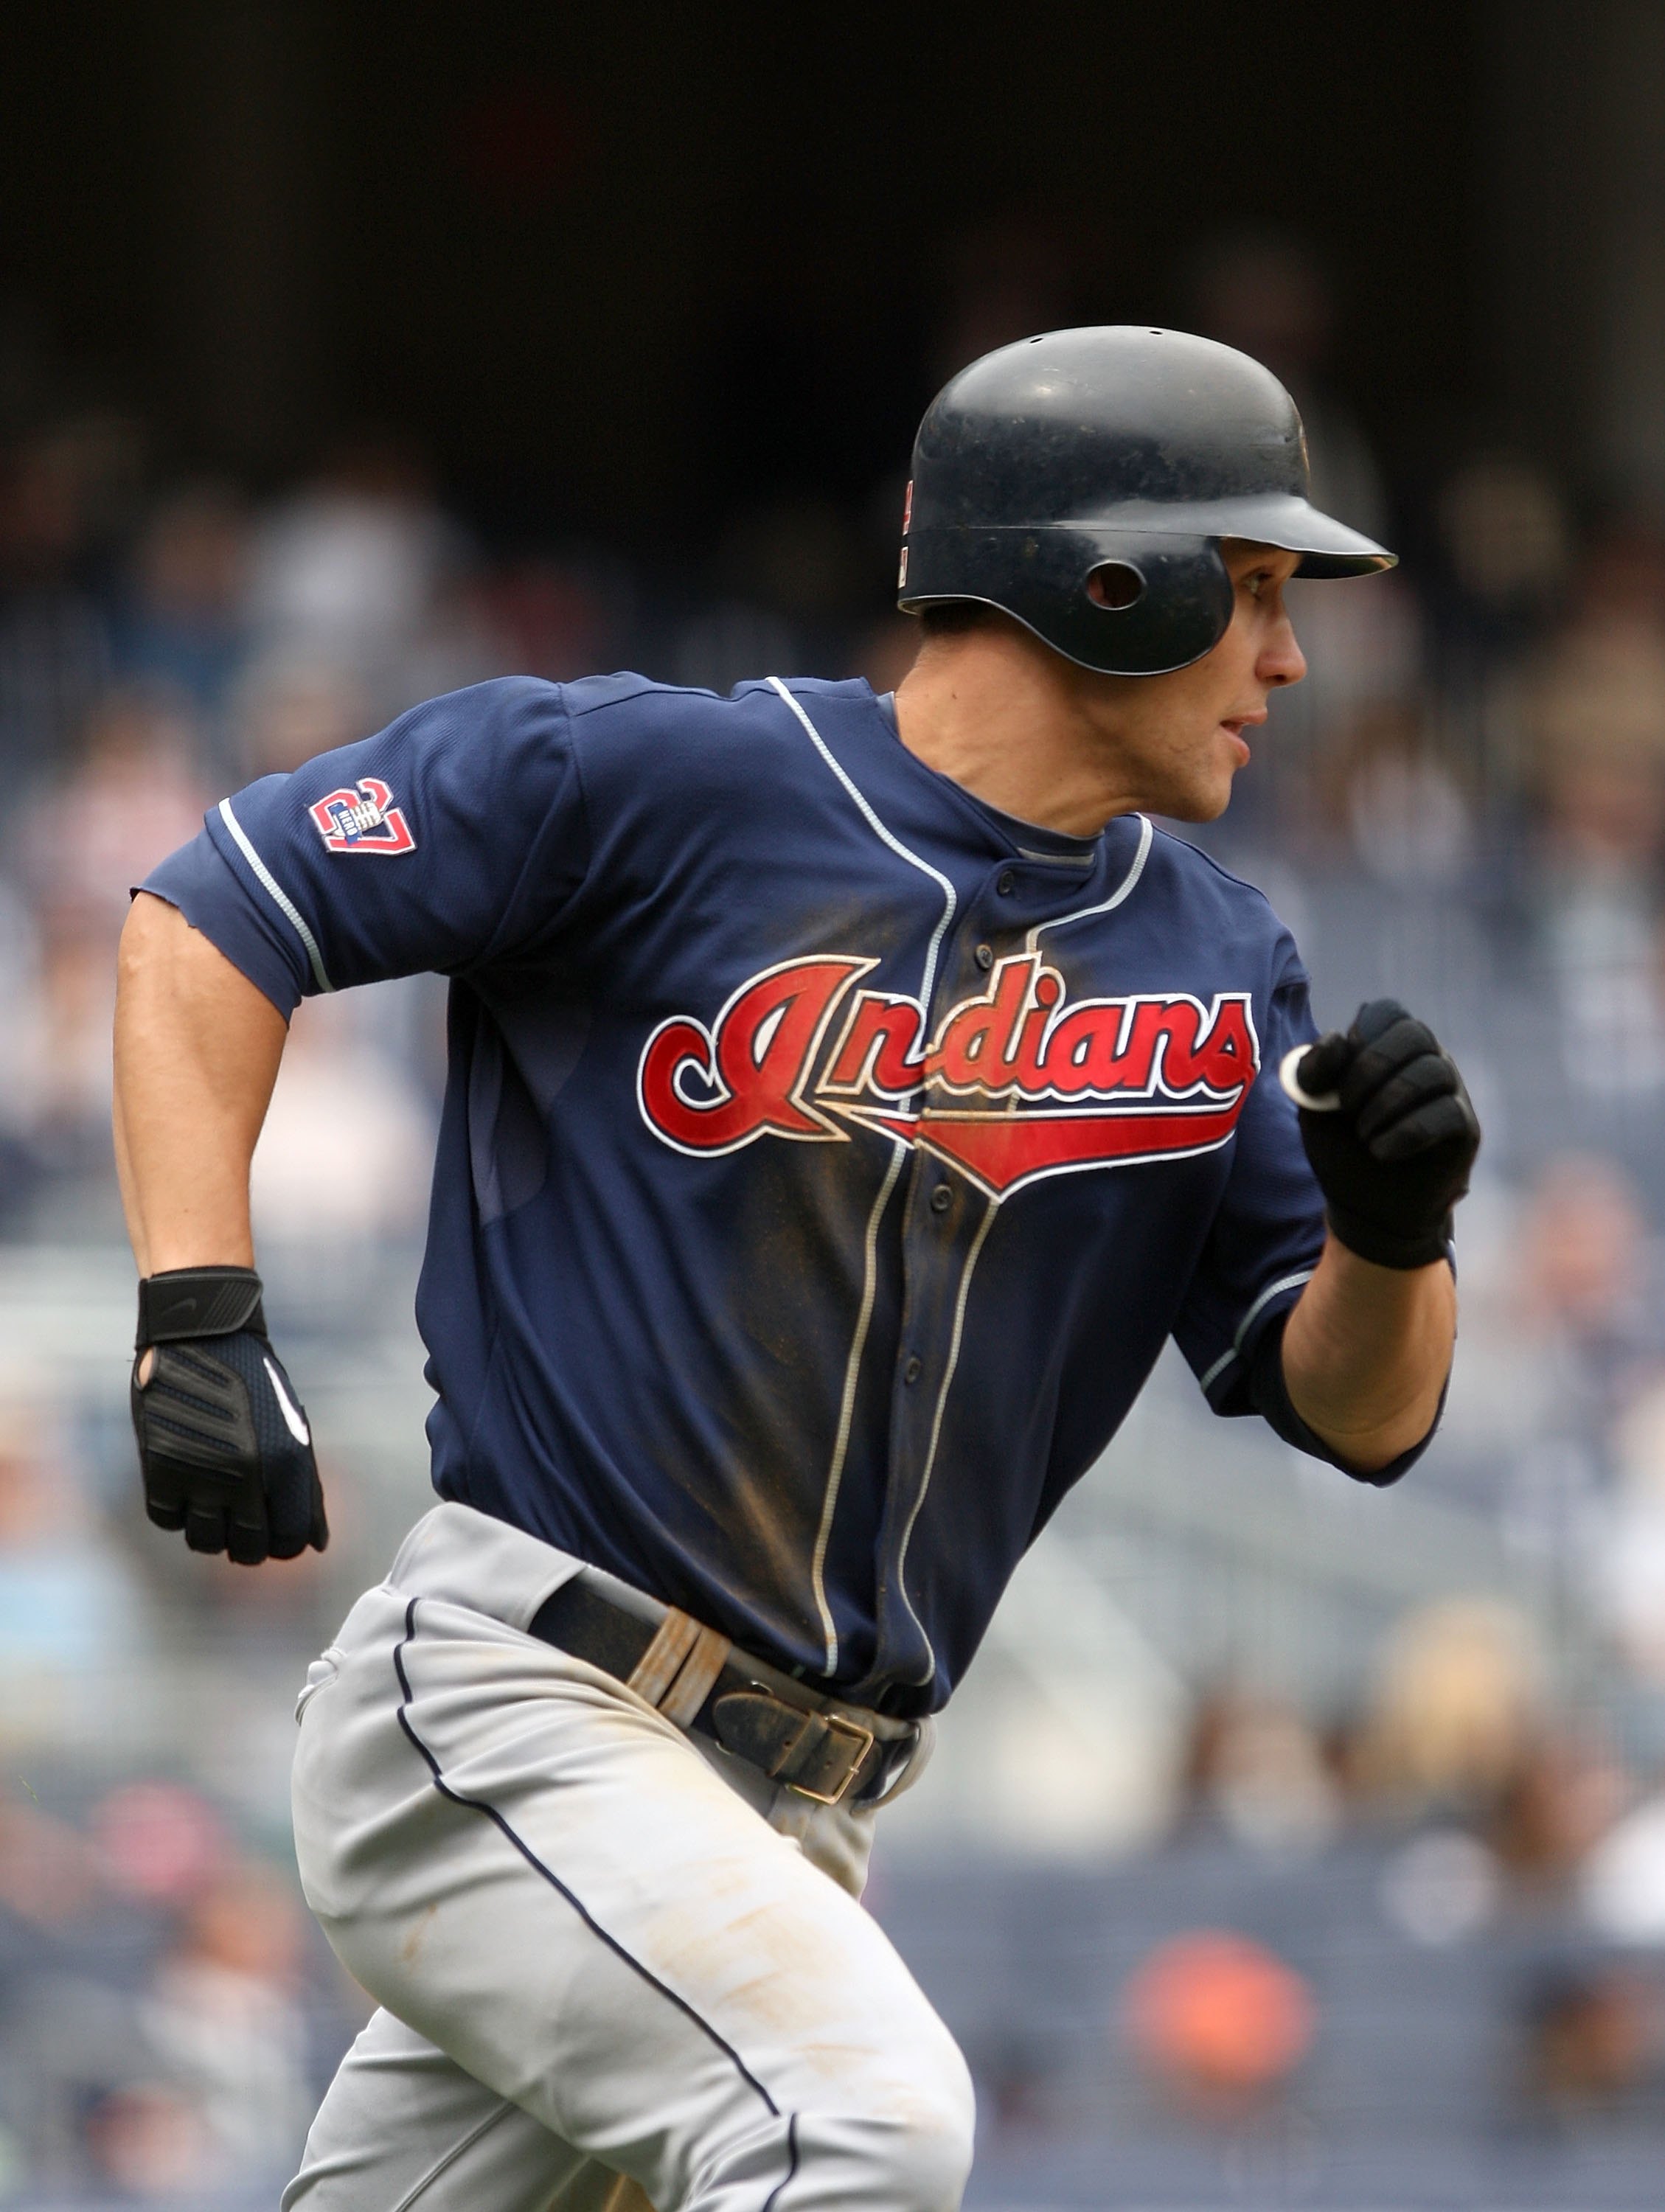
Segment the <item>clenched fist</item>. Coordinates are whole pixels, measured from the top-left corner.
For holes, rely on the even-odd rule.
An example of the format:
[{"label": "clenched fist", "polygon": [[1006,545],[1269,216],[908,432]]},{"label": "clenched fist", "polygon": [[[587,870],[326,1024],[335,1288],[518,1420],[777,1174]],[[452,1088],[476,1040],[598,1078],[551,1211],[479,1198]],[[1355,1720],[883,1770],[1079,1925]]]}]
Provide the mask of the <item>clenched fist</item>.
[{"label": "clenched fist", "polygon": [[1303,1143],[1323,1194],[1330,1228],[1340,1242],[1367,1261],[1394,1268],[1413,1270],[1444,1257],[1450,1234],[1452,1206],[1465,1193],[1481,1136],[1477,1117],[1456,1066],[1427,1027],[1394,1000],[1383,999],[1362,1006],[1347,1033],[1331,1032],[1286,1063],[1285,1086],[1297,1099]]},{"label": "clenched fist", "polygon": [[183,1531],[189,1547],[251,1565],[326,1547],[328,1530],[307,1421],[266,1334],[258,1275],[240,1267],[169,1270],[142,1280],[131,1406],[149,1519],[161,1528]]}]

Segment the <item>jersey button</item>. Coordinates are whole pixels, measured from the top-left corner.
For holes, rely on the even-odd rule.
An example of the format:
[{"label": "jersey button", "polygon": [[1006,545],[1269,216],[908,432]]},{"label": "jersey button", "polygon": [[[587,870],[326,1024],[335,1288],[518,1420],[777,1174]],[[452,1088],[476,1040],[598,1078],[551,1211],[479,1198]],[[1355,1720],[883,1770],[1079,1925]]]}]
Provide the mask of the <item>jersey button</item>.
[{"label": "jersey button", "polygon": [[940,1183],[933,1189],[929,1203],[933,1211],[940,1213],[947,1210],[951,1200],[951,1190],[946,1183]]},{"label": "jersey button", "polygon": [[1016,881],[1014,873],[1009,869],[1001,873],[997,881],[996,888],[999,895],[1004,896],[1011,896],[1015,890]]},{"label": "jersey button", "polygon": [[918,1380],[923,1368],[923,1363],[920,1356],[915,1355],[908,1358],[903,1368],[903,1379],[905,1383],[911,1385]]},{"label": "jersey button", "polygon": [[978,969],[987,971],[993,967],[994,957],[993,948],[987,943],[981,943],[975,947],[975,957]]}]

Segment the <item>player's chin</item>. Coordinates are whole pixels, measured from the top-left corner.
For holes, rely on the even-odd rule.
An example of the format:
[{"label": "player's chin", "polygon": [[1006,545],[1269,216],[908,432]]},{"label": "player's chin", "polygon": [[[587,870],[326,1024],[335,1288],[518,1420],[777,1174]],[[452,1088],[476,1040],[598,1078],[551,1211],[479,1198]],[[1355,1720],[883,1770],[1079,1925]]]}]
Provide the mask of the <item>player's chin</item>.
[{"label": "player's chin", "polygon": [[1170,802],[1152,809],[1170,819],[1199,823],[1214,821],[1225,813],[1231,799],[1235,765],[1188,780],[1184,787],[1168,794]]}]

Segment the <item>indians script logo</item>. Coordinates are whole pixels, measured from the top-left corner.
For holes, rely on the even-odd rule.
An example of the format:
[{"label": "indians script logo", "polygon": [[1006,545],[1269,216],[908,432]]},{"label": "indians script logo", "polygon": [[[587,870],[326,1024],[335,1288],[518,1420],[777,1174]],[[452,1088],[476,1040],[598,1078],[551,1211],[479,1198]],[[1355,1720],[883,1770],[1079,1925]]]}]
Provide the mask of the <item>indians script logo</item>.
[{"label": "indians script logo", "polygon": [[1185,1157],[1223,1146],[1234,1128],[1260,1066],[1249,994],[1223,993],[1208,1006],[1186,994],[1067,1001],[1063,979],[1035,952],[1000,961],[984,995],[956,1005],[928,1040],[923,1007],[912,998],[854,988],[878,963],[848,956],[795,959],[765,969],[735,992],[710,1029],[686,1016],[663,1021],[647,1042],[637,1073],[640,1112],[665,1143],[695,1156],[730,1152],[766,1134],[799,1140],[847,1140],[850,1121],[922,1146],[957,1166],[995,1200],[1040,1177],[1104,1165]]},{"label": "indians script logo", "polygon": [[378,778],[361,778],[355,788],[337,789],[312,805],[308,811],[327,848],[335,852],[397,854],[413,851],[416,843],[402,811],[393,804],[390,787]]}]

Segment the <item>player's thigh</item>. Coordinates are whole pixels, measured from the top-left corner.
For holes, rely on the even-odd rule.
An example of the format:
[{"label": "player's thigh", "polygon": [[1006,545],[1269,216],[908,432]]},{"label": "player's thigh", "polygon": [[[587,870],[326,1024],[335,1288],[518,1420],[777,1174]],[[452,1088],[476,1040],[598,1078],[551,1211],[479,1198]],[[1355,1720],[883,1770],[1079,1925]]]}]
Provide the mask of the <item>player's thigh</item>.
[{"label": "player's thigh", "polygon": [[[676,1729],[602,1677],[460,1608],[426,1599],[406,1612],[395,1640],[349,1651],[340,1683],[307,1715],[297,1775],[297,1841],[314,1905],[347,1966],[383,2004],[561,2139],[639,2179],[659,2204],[682,2202],[702,2164],[752,2138],[783,2139],[792,2121],[832,2142],[847,2118],[866,2131],[850,2160],[915,2154],[948,2172],[969,2142],[970,2089],[958,2052],[882,1931],[858,1905],[734,1795]],[[377,1778],[355,1820],[339,1815]]]},{"label": "player's thigh", "polygon": [[619,2178],[575,2153],[526,2112],[471,2077],[435,2046],[386,2012],[379,2010],[345,2057],[308,2135],[300,2172],[283,2197],[283,2212],[604,2212]]}]

